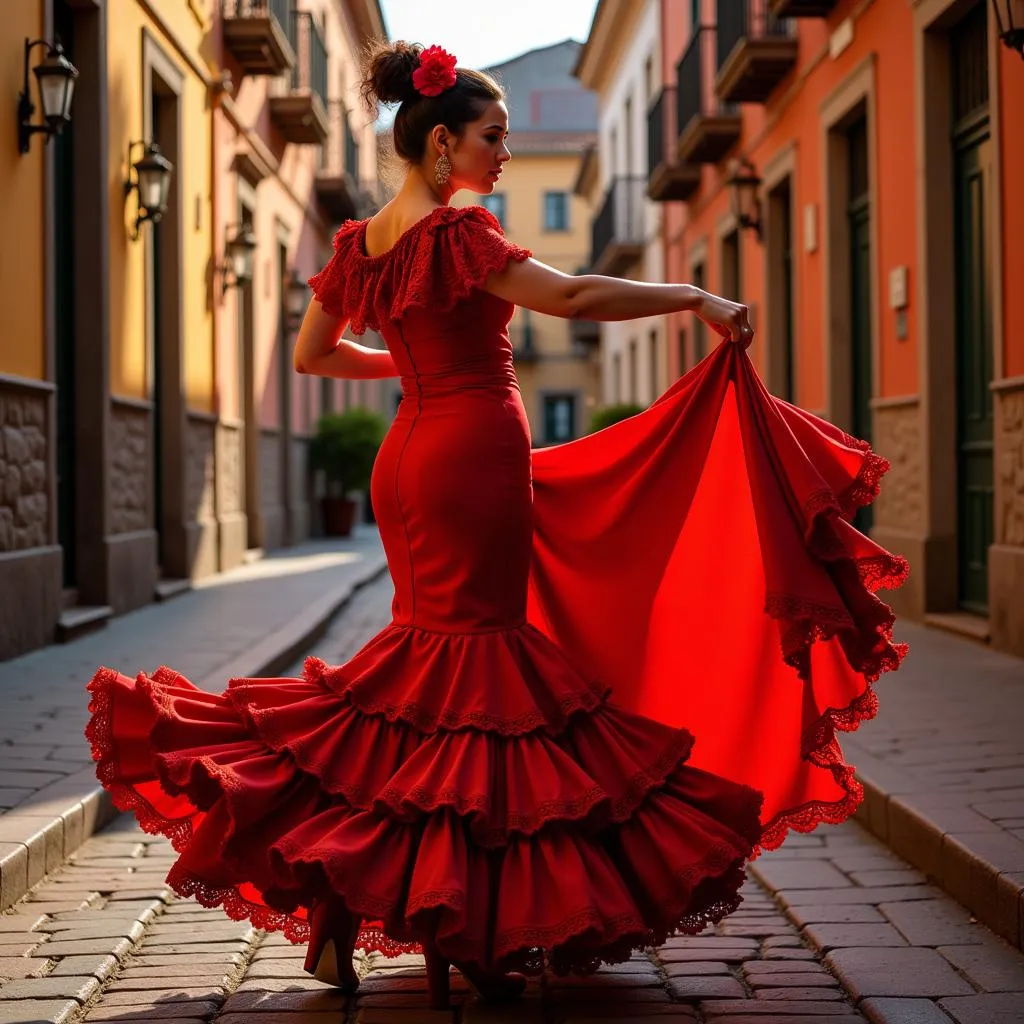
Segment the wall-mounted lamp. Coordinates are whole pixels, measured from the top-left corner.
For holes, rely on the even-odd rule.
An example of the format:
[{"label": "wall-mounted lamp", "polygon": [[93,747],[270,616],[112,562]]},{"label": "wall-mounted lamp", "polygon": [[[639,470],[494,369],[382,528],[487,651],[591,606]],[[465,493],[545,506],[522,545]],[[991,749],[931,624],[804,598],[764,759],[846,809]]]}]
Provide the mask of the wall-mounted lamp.
[{"label": "wall-mounted lamp", "polygon": [[[26,37],[24,44],[23,90],[19,95],[17,113],[19,150],[23,155],[29,151],[31,135],[41,132],[46,133],[46,143],[52,135],[59,133],[72,117],[70,113],[75,81],[80,73],[66,58],[58,36],[53,44],[41,39],[31,41]],[[31,124],[31,118],[36,108],[31,99],[29,83],[29,59],[32,48],[43,45],[48,47],[48,53],[45,59],[32,69],[37,81],[45,120],[45,124]]]},{"label": "wall-mounted lamp", "polygon": [[225,258],[221,265],[222,281],[222,293],[226,293],[229,288],[242,286],[252,281],[254,274],[254,254],[258,244],[257,238],[248,222],[237,225],[229,225],[227,229],[229,233],[225,243]]},{"label": "wall-mounted lamp", "polygon": [[287,319],[290,327],[295,328],[300,324],[304,316],[308,302],[308,287],[305,279],[301,277],[296,269],[292,268],[291,272],[284,282],[285,304]]},{"label": "wall-mounted lamp", "polygon": [[[132,233],[133,240],[138,240],[143,222],[159,223],[167,207],[173,164],[162,154],[158,145],[137,140],[129,143],[128,154],[129,173],[123,187],[126,197],[136,190],[138,206]],[[137,146],[143,146],[143,156],[132,165],[132,151]]]},{"label": "wall-mounted lamp", "polygon": [[731,207],[740,227],[753,230],[760,241],[762,236],[761,213],[758,191],[761,181],[752,163],[746,158],[732,161],[729,177],[726,182],[731,191]]},{"label": "wall-mounted lamp", "polygon": [[[992,0],[993,7],[997,23],[997,31],[1004,44],[1010,49],[1016,52],[1024,59],[1024,25],[1015,25],[1014,8],[1019,0]],[[1005,8],[1006,22],[1006,28],[1004,28],[1002,8]]]}]

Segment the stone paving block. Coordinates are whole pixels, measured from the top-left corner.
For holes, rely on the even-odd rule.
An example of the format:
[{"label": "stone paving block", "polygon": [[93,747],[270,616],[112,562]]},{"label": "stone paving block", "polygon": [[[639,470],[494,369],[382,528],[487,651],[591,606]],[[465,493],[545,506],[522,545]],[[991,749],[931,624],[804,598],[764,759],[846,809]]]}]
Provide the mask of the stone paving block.
[{"label": "stone paving block", "polygon": [[813,950],[801,947],[802,948],[780,948],[766,951],[763,956],[763,961],[812,961],[816,959],[816,954]]},{"label": "stone paving block", "polygon": [[1024,1014],[1024,999],[1018,994],[980,994],[959,998],[948,998],[939,1000],[939,1006],[959,1024],[1020,1024]]},{"label": "stone paving block", "polygon": [[950,1024],[950,1020],[933,1001],[926,999],[876,998],[864,1000],[859,1004],[859,1008],[871,1024]]},{"label": "stone paving block", "polygon": [[659,960],[665,964],[704,962],[711,960],[724,963],[737,964],[758,957],[758,951],[749,949],[696,949],[692,950],[684,949],[660,949],[657,954]]},{"label": "stone paving block", "polygon": [[779,1001],[792,1000],[815,1001],[821,1000],[830,1001],[845,1001],[846,995],[836,984],[832,987],[810,987],[798,988],[794,987],[758,989],[755,993],[755,997],[774,1004]]},{"label": "stone paving block", "polygon": [[834,889],[854,885],[849,877],[829,863],[821,861],[797,860],[793,861],[777,860],[766,857],[761,858],[752,865],[750,871],[772,892],[814,889]]},{"label": "stone paving block", "polygon": [[85,939],[65,942],[61,941],[49,941],[37,947],[37,955],[51,957],[98,954],[108,954],[121,959],[133,948],[133,942],[126,938],[111,938],[107,939]]},{"label": "stone paving block", "polygon": [[603,1003],[620,1006],[626,1003],[634,1005],[669,1002],[669,995],[665,988],[659,987],[630,988],[610,987],[599,989],[594,988],[549,990],[550,998],[562,1005],[570,1005],[582,1002],[594,1002],[599,1000]]},{"label": "stone paving block", "polygon": [[455,1019],[452,1011],[411,1010],[370,1008],[358,1009],[353,1019],[355,1024],[449,1024]]},{"label": "stone paving block", "polygon": [[972,920],[970,913],[949,898],[938,900],[889,904],[881,904],[878,908],[909,941],[913,946],[964,945],[982,942],[988,931],[984,926]]},{"label": "stone paving block", "polygon": [[0,1001],[43,999],[74,999],[81,1003],[85,1002],[100,989],[98,978],[90,977],[49,977],[17,980],[9,982],[0,989]]},{"label": "stone paving block", "polygon": [[702,935],[700,936],[678,936],[667,940],[662,946],[658,947],[658,951],[681,949],[693,950],[698,949],[712,950],[720,948],[729,949],[740,949],[757,950],[758,942],[754,939],[739,937],[722,937],[715,935]]},{"label": "stone paving block", "polygon": [[884,923],[886,919],[874,906],[858,904],[841,904],[832,906],[811,905],[790,907],[789,913],[798,927],[802,928],[809,924],[823,923]]},{"label": "stone paving block", "polygon": [[762,989],[787,988],[833,988],[838,986],[837,980],[825,971],[820,970],[815,972],[808,971],[785,974],[785,973],[770,972],[747,974],[747,983],[756,991]]},{"label": "stone paving block", "polygon": [[751,960],[745,963],[742,968],[743,972],[749,977],[765,975],[797,973],[802,974],[825,973],[823,969],[816,961]]},{"label": "stone paving block", "polygon": [[716,1024],[837,1024],[837,1022],[847,1022],[860,1024],[863,1020],[859,1015],[855,1016],[845,1015],[838,1016],[834,1014],[826,1015],[815,1013],[807,1015],[798,1015],[787,1013],[783,1015],[778,1015],[773,1013],[752,1015],[751,1014],[725,1014],[708,1018]]},{"label": "stone paving block", "polygon": [[164,1003],[133,1009],[129,1007],[115,1006],[107,1006],[102,1002],[90,1010],[84,1019],[89,1024],[101,1021],[114,1021],[135,1024],[157,1020],[173,1020],[178,1024],[204,1024],[217,1010],[216,1004],[191,1002],[172,1003]]},{"label": "stone paving block", "polygon": [[308,975],[305,975],[301,978],[288,979],[284,978],[268,978],[256,980],[247,979],[241,982],[235,991],[241,993],[254,992],[279,993],[292,992],[320,992],[331,991],[330,987]]},{"label": "stone paving block", "polygon": [[341,992],[321,986],[321,991],[311,992],[304,991],[279,993],[250,991],[232,994],[225,1003],[223,1009],[224,1013],[248,1014],[271,1011],[286,1012],[312,1012],[339,1011],[345,1008],[346,997]]},{"label": "stone paving block", "polygon": [[984,992],[1020,992],[1024,1004],[1024,954],[1004,943],[989,937],[984,943],[976,945],[954,946],[941,946],[936,950]]},{"label": "stone paving block", "polygon": [[894,868],[883,870],[864,870],[851,872],[850,877],[859,885],[867,887],[877,887],[925,884],[927,880],[920,872],[910,868]]},{"label": "stone paving block", "polygon": [[132,1013],[132,1008],[185,1002],[218,1004],[224,1000],[224,992],[219,988],[212,986],[189,987],[181,985],[169,985],[162,979],[144,989],[135,989],[131,986],[123,987],[117,982],[104,991],[102,1001],[105,1006],[124,1006]]},{"label": "stone paving block", "polygon": [[83,922],[81,926],[65,927],[74,922],[61,922],[66,926],[49,933],[53,942],[73,942],[96,939],[107,939],[125,938],[137,941],[146,930],[145,925],[133,919],[112,918],[109,924],[98,922]]},{"label": "stone paving block", "polygon": [[47,977],[60,977],[92,975],[102,982],[106,980],[116,969],[118,965],[118,961],[116,957],[108,955],[93,956],[68,956],[60,960]]},{"label": "stone paving block", "polygon": [[[259,1024],[344,1024],[344,1016],[332,1011],[327,1012],[285,1013],[270,1012],[261,1014],[258,1019]],[[217,1016],[217,1024],[253,1024],[253,1018],[247,1014],[230,1013]]]},{"label": "stone paving block", "polygon": [[824,923],[808,925],[804,930],[804,935],[815,947],[823,952],[842,947],[874,946],[896,947],[908,945],[907,941],[891,924],[851,923]]},{"label": "stone paving block", "polygon": [[[634,1024],[637,1018],[633,1015],[627,1016],[573,1016],[564,1018],[563,1024]],[[680,1006],[667,1013],[658,1015],[656,1019],[659,1024],[688,1024],[697,1020],[692,1011],[688,1012]],[[504,1023],[505,1019],[499,1016],[494,1016],[487,1018],[467,1015],[467,1011],[463,1011],[462,1020],[464,1024],[468,1024],[472,1021],[481,1021],[485,1020]],[[536,1017],[537,1024],[542,1021],[543,1017]]]},{"label": "stone paving block", "polygon": [[0,1024],[66,1024],[81,1008],[75,1000],[59,1000],[61,999],[15,1003],[0,1003]]},{"label": "stone paving block", "polygon": [[850,888],[836,889],[806,890],[788,889],[779,894],[783,907],[812,905],[821,906],[848,904],[877,905],[883,903],[913,900],[935,899],[944,894],[932,885],[888,887],[858,887],[851,884]]},{"label": "stone paving block", "polygon": [[17,934],[29,932],[46,921],[44,915],[32,912],[27,906],[24,912],[0,915],[0,942],[4,936],[11,933]]},{"label": "stone paving block", "polygon": [[[681,977],[718,975],[731,974],[729,965],[722,963],[697,961],[695,962],[666,964],[664,968],[665,975],[670,978]],[[751,961],[752,964],[759,961]]]},{"label": "stone paving block", "polygon": [[[246,972],[246,979],[302,977],[308,977],[303,970],[302,964],[291,960],[262,960],[253,962]],[[369,977],[363,981],[364,985]]]},{"label": "stone paving block", "polygon": [[31,958],[22,956],[0,957],[0,979],[15,979],[28,978],[36,975],[43,970],[48,961],[42,958]]},{"label": "stone paving block", "polygon": [[630,974],[606,972],[602,970],[596,974],[549,979],[546,987],[554,991],[583,989],[602,990],[659,987],[663,984],[660,974],[656,971]]},{"label": "stone paving block", "polygon": [[[823,1001],[780,1001],[771,1003],[770,1011],[777,1020],[789,1022],[797,1020],[805,1024],[804,1017],[830,1017],[829,1024],[835,1024],[836,1019],[845,1017],[859,1020],[851,1006],[847,1003]],[[700,1004],[699,1009],[707,1019],[718,1024],[723,1017],[741,1019],[747,1024],[765,1024],[768,1004],[760,1000],[729,1000],[720,1002],[707,1001]]]},{"label": "stone paving block", "polygon": [[[428,1009],[429,1005],[426,993],[397,993],[382,992],[358,997],[356,1008],[392,1009],[409,1010]],[[451,997],[451,1003],[453,1007],[460,1006],[465,1002],[469,1002],[473,997],[467,992],[458,994],[453,993]]]},{"label": "stone paving block", "polygon": [[746,993],[743,987],[734,976],[680,976],[671,978],[667,981],[667,988],[673,999],[684,1001],[697,1001],[711,998],[736,999],[743,999]]},{"label": "stone paving block", "polygon": [[835,950],[826,956],[825,965],[832,970],[846,989],[855,999],[890,996],[933,998],[969,994],[974,991],[965,980],[956,974],[948,962],[933,950],[912,947],[880,948],[851,948]]}]

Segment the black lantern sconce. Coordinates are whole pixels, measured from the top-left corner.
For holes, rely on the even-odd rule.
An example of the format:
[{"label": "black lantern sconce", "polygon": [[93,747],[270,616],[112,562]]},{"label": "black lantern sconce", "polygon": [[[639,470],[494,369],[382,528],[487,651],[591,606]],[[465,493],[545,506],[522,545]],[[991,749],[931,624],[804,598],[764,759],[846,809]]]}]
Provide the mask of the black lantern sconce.
[{"label": "black lantern sconce", "polygon": [[731,189],[731,208],[740,227],[753,230],[760,241],[762,235],[761,210],[758,192],[761,182],[752,163],[746,158],[733,161],[726,183]]},{"label": "black lantern sconce", "polygon": [[292,329],[297,328],[302,322],[307,306],[308,287],[305,279],[300,276],[297,270],[293,268],[283,285],[287,322]]},{"label": "black lantern sconce", "polygon": [[[1016,52],[1024,59],[1024,25],[1015,25],[1014,10],[1017,0],[992,0],[993,9],[995,14],[998,34],[1004,44],[1010,49]],[[1005,8],[1005,28],[1002,8]]]},{"label": "black lantern sconce", "polygon": [[[31,135],[41,132],[46,133],[46,143],[51,136],[60,132],[71,119],[70,113],[75,82],[80,72],[66,59],[59,37],[52,44],[42,39],[31,41],[26,37],[24,44],[23,91],[19,94],[17,114],[19,150],[23,155],[29,151]],[[31,124],[31,118],[36,108],[31,99],[29,83],[29,59],[31,51],[35,46],[48,46],[48,53],[45,59],[32,69],[36,77],[45,120],[44,124]]]},{"label": "black lantern sconce", "polygon": [[258,241],[249,222],[228,226],[229,233],[234,228],[233,233],[228,236],[225,245],[225,257],[221,265],[222,281],[222,294],[226,293],[229,288],[242,286],[252,281],[254,274],[254,256]]},{"label": "black lantern sconce", "polygon": [[[162,154],[158,144],[139,141],[129,143],[128,156],[129,173],[124,185],[126,199],[134,190],[137,194],[138,207],[132,233],[133,240],[138,240],[143,222],[159,223],[167,207],[173,164]],[[142,145],[144,150],[142,157],[132,165],[132,152],[135,147]]]}]

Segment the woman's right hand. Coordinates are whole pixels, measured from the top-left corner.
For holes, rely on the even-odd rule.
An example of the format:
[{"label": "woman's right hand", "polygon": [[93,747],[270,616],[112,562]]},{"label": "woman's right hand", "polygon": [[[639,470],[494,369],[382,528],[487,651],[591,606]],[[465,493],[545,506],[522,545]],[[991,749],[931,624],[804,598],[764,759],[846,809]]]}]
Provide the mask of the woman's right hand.
[{"label": "woman's right hand", "polygon": [[696,315],[706,323],[717,333],[723,337],[741,345],[746,349],[753,339],[753,330],[749,323],[748,310],[746,306],[703,291],[701,298],[695,310]]}]

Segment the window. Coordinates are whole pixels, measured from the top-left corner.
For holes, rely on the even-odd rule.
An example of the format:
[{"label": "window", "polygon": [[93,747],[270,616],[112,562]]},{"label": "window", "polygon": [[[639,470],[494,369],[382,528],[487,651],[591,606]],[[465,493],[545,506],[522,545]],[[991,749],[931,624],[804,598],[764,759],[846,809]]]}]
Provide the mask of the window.
[{"label": "window", "polygon": [[572,440],[575,435],[576,403],[576,394],[550,394],[544,396],[544,422],[545,442],[550,443],[559,443]]},{"label": "window", "polygon": [[488,195],[480,196],[480,204],[492,214],[499,222],[504,229],[506,226],[506,194],[499,192],[495,192]]},{"label": "window", "polygon": [[546,192],[544,198],[544,231],[569,231],[569,197],[567,192],[558,192]]}]

